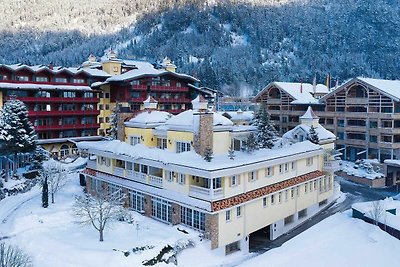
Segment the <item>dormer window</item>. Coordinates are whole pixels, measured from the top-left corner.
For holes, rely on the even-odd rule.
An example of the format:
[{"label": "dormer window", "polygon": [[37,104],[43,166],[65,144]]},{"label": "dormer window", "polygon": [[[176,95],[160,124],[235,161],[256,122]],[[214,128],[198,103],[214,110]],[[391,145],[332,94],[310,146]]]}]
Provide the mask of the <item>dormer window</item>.
[{"label": "dormer window", "polygon": [[42,76],[38,76],[40,77],[36,77],[36,82],[48,82],[48,77]]},{"label": "dormer window", "polygon": [[189,142],[178,142],[180,141],[176,142],[176,153],[180,153],[184,152],[189,151],[191,150],[191,146]]}]

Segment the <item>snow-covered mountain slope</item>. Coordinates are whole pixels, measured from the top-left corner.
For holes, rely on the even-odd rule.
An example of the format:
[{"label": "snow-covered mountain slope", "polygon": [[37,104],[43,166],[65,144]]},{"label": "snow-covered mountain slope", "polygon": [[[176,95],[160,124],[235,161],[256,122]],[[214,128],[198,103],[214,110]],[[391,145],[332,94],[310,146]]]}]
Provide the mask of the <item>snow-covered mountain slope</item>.
[{"label": "snow-covered mountain slope", "polygon": [[23,0],[0,0],[4,7],[4,14],[0,19],[0,62],[11,63],[20,62],[32,64],[78,65],[91,53],[101,56],[109,46],[116,48],[122,57],[131,57],[156,61],[168,56],[173,59],[179,70],[203,79],[204,85],[219,89],[224,88],[233,95],[238,94],[245,88],[257,91],[273,80],[311,82],[316,74],[319,83],[324,83],[328,72],[340,82],[354,76],[363,76],[399,79],[400,61],[396,60],[400,54],[400,45],[397,41],[400,37],[400,5],[398,1],[388,0],[234,0],[217,1],[211,0],[184,0],[152,1],[108,0],[96,1],[96,6],[90,1],[57,0],[53,1],[38,0],[30,1],[29,7]]}]

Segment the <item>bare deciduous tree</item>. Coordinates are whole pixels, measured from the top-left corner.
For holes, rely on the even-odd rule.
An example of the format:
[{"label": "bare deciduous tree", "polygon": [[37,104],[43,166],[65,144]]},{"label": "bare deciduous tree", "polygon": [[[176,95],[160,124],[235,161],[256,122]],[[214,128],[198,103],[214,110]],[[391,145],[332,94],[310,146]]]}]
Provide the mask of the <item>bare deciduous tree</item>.
[{"label": "bare deciduous tree", "polygon": [[67,172],[65,168],[59,163],[55,162],[53,162],[44,166],[40,173],[41,173],[41,179],[44,181],[47,177],[48,188],[51,195],[51,201],[54,205],[55,201],[55,195],[58,191],[64,187],[67,181]]},{"label": "bare deciduous tree", "polygon": [[12,246],[7,245],[4,243],[0,243],[0,267],[33,267],[33,265],[30,256],[29,256],[23,252],[20,248]]},{"label": "bare deciduous tree", "polygon": [[121,211],[125,198],[125,197],[121,192],[121,190],[112,193],[105,189],[100,189],[93,195],[87,193],[83,196],[77,196],[73,208],[74,213],[79,220],[78,223],[83,224],[92,225],[99,233],[99,241],[103,241],[104,230],[109,222],[117,219],[121,215]]},{"label": "bare deciduous tree", "polygon": [[379,200],[377,201],[373,201],[371,205],[372,205],[371,209],[368,214],[371,218],[376,226],[377,225],[378,225],[381,218],[385,212],[384,206],[382,202]]}]

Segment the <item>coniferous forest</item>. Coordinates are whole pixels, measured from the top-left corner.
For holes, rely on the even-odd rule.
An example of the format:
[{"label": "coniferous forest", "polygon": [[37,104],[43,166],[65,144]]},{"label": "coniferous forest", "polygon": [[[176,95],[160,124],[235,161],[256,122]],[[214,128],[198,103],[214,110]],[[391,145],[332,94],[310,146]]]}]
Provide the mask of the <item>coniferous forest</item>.
[{"label": "coniferous forest", "polygon": [[[356,76],[364,76],[391,79],[400,79],[400,42],[400,2],[393,0],[320,0],[214,1],[183,0],[169,1],[99,1],[95,8],[88,0],[77,6],[73,1],[53,1],[36,10],[42,0],[35,1],[30,8],[22,6],[24,1],[5,0],[6,10],[0,30],[0,63],[50,64],[72,66],[80,64],[91,53],[101,56],[111,46],[118,51],[119,57],[145,59],[155,62],[166,56],[170,57],[178,67],[178,71],[193,75],[203,80],[203,85],[221,89],[234,95],[246,92],[256,92],[273,80],[312,82],[313,76],[317,76],[318,82],[325,83],[325,76],[330,73],[334,81],[342,82]],[[66,11],[62,14],[53,14],[60,4]],[[47,17],[45,25],[40,17]]]}]

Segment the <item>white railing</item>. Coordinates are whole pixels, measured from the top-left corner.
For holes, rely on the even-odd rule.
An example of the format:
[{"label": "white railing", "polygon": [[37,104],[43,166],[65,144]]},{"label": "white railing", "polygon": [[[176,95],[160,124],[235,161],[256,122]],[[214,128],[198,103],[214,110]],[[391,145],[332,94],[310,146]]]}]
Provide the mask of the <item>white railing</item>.
[{"label": "white railing", "polygon": [[118,167],[114,167],[114,169],[113,174],[117,176],[124,177],[125,177],[125,172],[123,168]]},{"label": "white railing", "polygon": [[325,171],[336,171],[340,170],[340,165],[338,160],[334,160],[330,161],[325,161],[323,167]]},{"label": "white railing", "polygon": [[147,175],[142,173],[137,172],[132,170],[126,170],[126,178],[128,178],[128,179],[144,183],[147,183]]},{"label": "white railing", "polygon": [[163,187],[163,178],[158,176],[149,175],[149,184],[159,187]]},{"label": "white railing", "polygon": [[87,167],[92,169],[96,169],[97,168],[97,164],[95,160],[94,161],[92,160],[88,160],[87,163]]},{"label": "white railing", "polygon": [[201,199],[207,200],[211,200],[220,198],[224,196],[223,189],[224,188],[211,189],[193,185],[190,185],[189,194],[190,196]]}]

